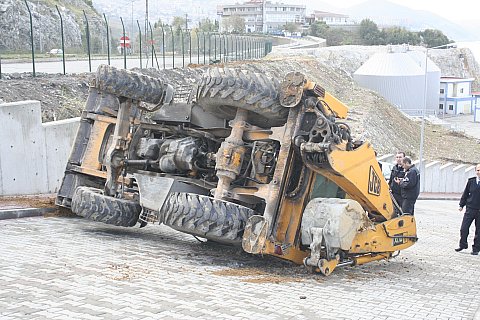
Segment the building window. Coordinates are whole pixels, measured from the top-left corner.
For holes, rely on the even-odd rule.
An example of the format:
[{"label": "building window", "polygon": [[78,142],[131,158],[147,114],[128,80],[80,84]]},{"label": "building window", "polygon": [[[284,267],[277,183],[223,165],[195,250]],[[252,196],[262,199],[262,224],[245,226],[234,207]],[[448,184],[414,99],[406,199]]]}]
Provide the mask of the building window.
[{"label": "building window", "polygon": [[444,94],[444,89],[442,89],[444,88],[440,89],[440,94]]},{"label": "building window", "polygon": [[454,105],[450,104],[449,106],[449,110],[452,111],[454,110]]},{"label": "building window", "polygon": [[443,104],[439,104],[439,109],[442,110],[443,110],[443,106],[444,108]]},{"label": "building window", "polygon": [[462,87],[460,90],[460,93],[463,93],[464,91],[464,89]]}]

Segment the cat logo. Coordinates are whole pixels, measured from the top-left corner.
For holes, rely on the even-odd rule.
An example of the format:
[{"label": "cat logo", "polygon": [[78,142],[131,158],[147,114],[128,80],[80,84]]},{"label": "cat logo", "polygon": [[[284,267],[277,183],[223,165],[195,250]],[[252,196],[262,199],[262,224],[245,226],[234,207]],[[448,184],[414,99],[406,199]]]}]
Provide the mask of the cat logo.
[{"label": "cat logo", "polygon": [[378,175],[375,171],[373,167],[374,166],[370,166],[369,180],[368,183],[368,193],[370,194],[379,196],[380,194],[380,190],[381,184],[380,179]]}]

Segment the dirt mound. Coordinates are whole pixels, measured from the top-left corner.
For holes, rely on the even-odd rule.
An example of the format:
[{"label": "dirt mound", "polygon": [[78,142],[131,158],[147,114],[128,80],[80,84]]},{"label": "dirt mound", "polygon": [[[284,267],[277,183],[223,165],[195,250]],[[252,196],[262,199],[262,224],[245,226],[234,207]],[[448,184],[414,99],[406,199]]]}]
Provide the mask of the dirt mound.
[{"label": "dirt mound", "polygon": [[[346,122],[350,125],[355,138],[371,141],[378,154],[393,153],[398,150],[403,150],[414,158],[418,158],[420,138],[420,123],[412,120],[399,111],[382,97],[372,91],[360,87],[343,71],[323,63],[313,57],[280,57],[257,61],[243,61],[228,63],[227,66],[244,69],[280,78],[290,71],[301,71],[350,107],[350,113]],[[32,99],[41,101],[43,121],[58,120],[78,116],[81,112],[88,93],[88,83],[93,78],[92,74],[85,73],[76,75],[42,75],[36,78],[24,75],[10,75],[8,79],[0,80],[0,101],[8,102]],[[479,160],[475,155],[480,152],[480,145],[476,140],[470,137],[449,132],[441,127],[427,124],[425,142],[425,158],[474,164]],[[140,70],[146,74],[161,78],[172,84],[177,90],[176,101],[186,101],[190,92],[207,67],[193,66],[189,68],[170,70]]]}]

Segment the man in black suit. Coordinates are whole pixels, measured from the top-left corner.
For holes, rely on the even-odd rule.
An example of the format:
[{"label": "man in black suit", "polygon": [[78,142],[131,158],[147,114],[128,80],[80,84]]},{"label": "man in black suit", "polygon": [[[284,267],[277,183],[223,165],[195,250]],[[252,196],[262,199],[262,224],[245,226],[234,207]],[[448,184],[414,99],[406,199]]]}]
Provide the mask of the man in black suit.
[{"label": "man in black suit", "polygon": [[403,199],[401,193],[401,189],[399,184],[395,182],[395,178],[404,178],[405,172],[403,166],[403,158],[405,157],[405,153],[402,151],[398,151],[396,154],[395,158],[396,162],[395,166],[392,168],[390,177],[389,181],[389,185],[393,196],[395,200],[400,207],[402,206]]},{"label": "man in black suit", "polygon": [[477,164],[476,169],[476,177],[469,178],[459,204],[459,210],[461,213],[466,205],[466,210],[462,222],[460,233],[460,238],[459,247],[454,250],[458,252],[468,248],[467,240],[469,233],[469,229],[473,221],[475,221],[475,235],[471,255],[478,255],[480,250],[480,164]]}]

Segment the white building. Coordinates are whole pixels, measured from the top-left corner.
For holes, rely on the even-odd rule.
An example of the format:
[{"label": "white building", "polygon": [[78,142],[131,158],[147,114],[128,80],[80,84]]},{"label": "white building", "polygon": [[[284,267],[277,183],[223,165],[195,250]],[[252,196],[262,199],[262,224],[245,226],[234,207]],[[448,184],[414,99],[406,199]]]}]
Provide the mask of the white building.
[{"label": "white building", "polygon": [[222,19],[236,15],[242,17],[245,22],[245,32],[254,32],[275,33],[281,31],[286,23],[293,23],[301,25],[305,23],[306,7],[301,5],[278,3],[273,3],[269,1],[259,0],[252,0],[241,4],[223,5],[217,7],[217,12],[221,17]]},{"label": "white building", "polygon": [[475,101],[476,101],[474,96],[472,96],[471,87],[474,78],[441,77],[440,84],[439,111],[448,114],[470,114],[474,112]]},{"label": "white building", "polygon": [[349,16],[347,15],[341,14],[322,11],[314,11],[307,19],[308,23],[310,24],[315,22],[316,21],[322,21],[326,23],[328,25],[350,25],[351,23],[349,20]]}]

